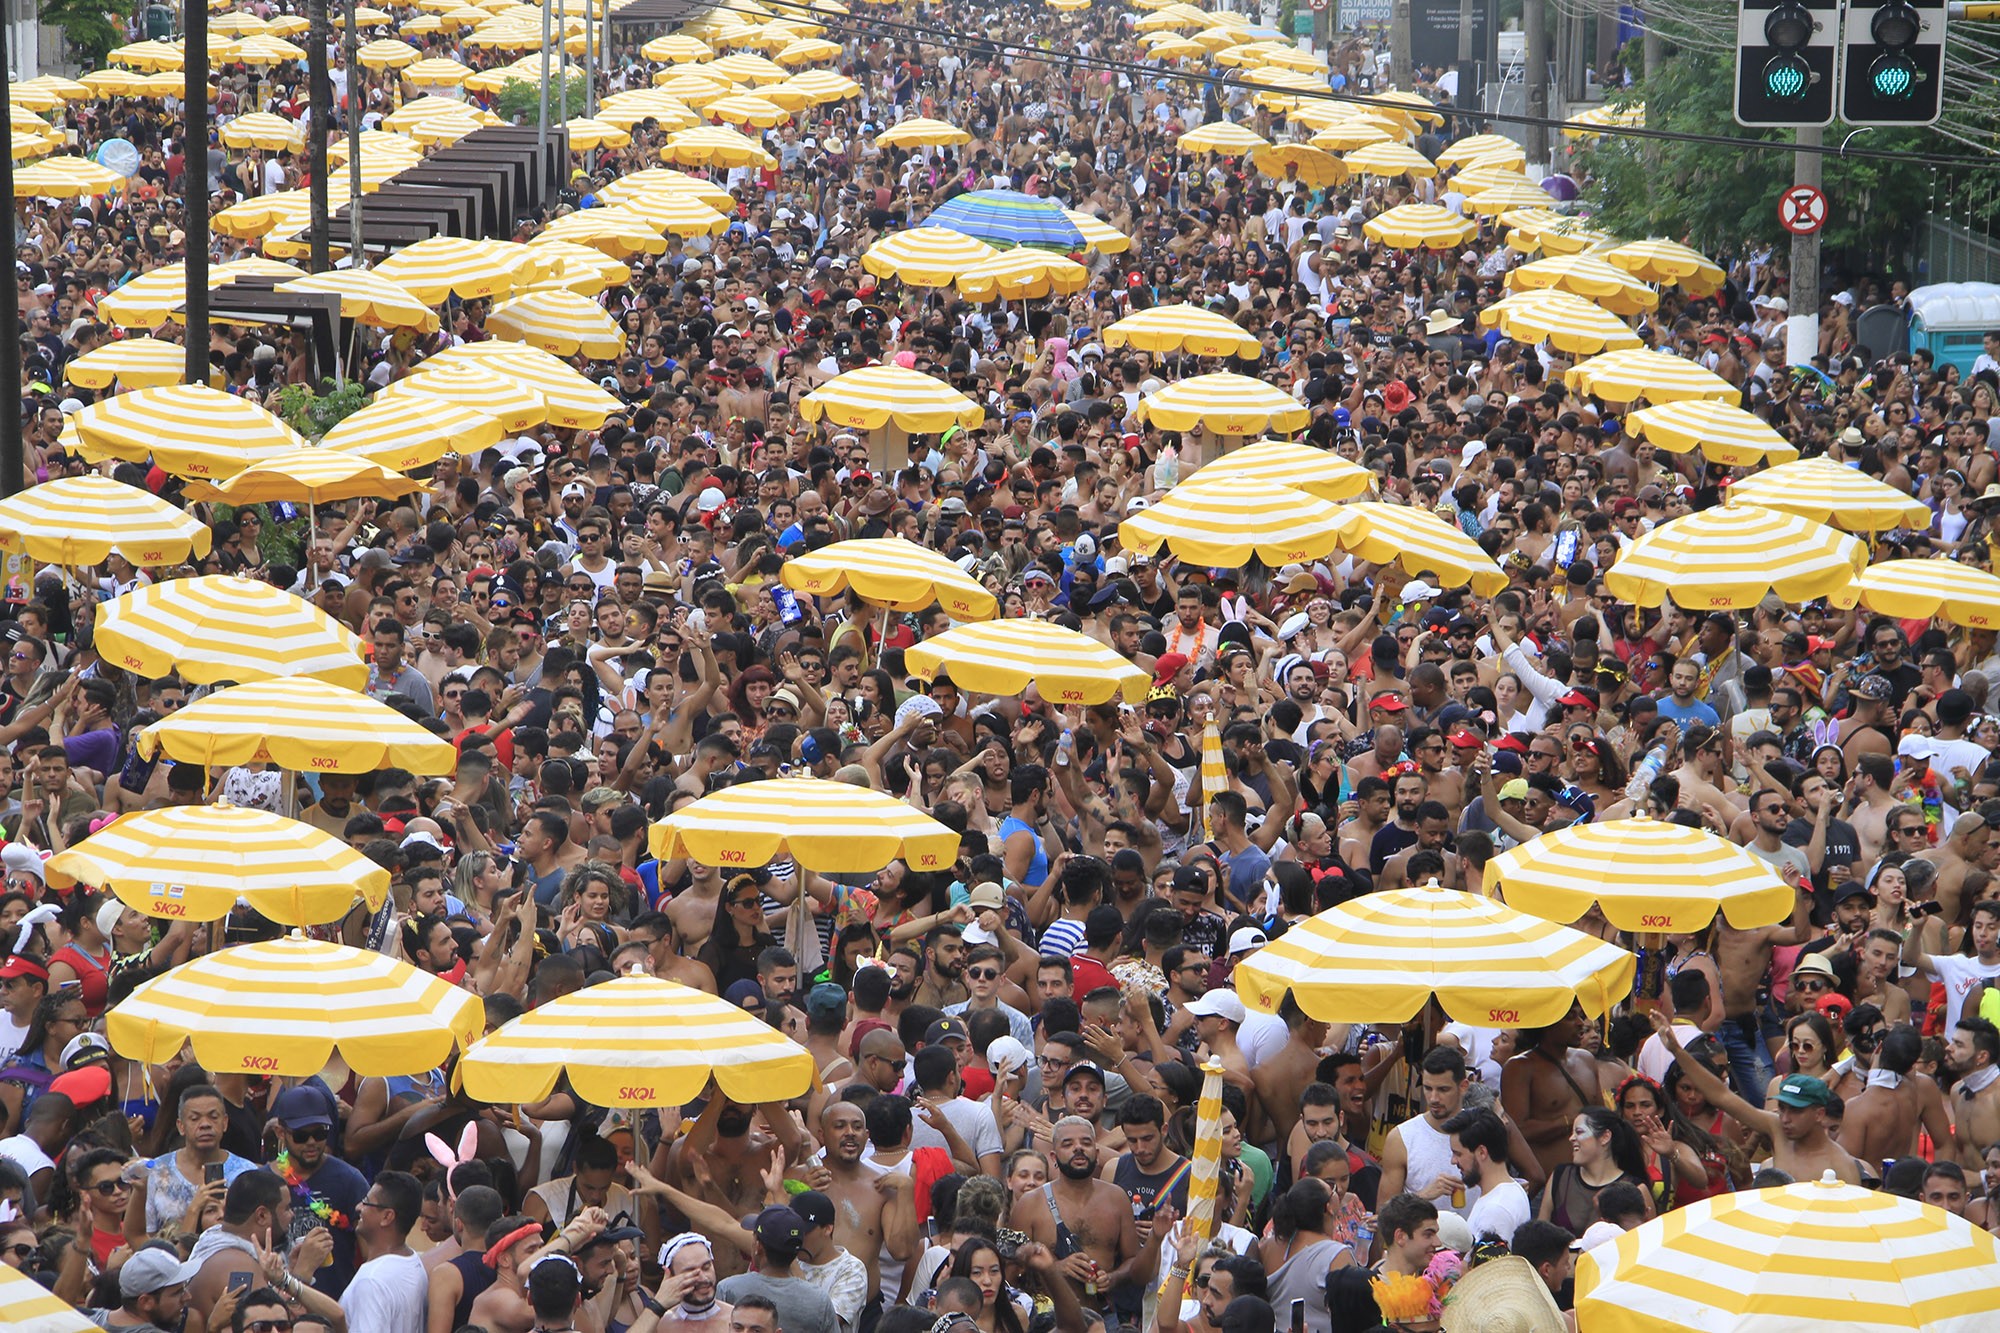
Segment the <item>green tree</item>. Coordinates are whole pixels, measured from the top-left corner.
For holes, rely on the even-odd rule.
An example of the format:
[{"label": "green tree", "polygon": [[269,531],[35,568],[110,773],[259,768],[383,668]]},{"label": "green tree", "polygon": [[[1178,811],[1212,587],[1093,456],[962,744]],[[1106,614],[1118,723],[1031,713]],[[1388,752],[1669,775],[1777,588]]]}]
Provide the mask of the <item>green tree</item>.
[{"label": "green tree", "polygon": [[278,416],[291,428],[309,439],[317,439],[365,404],[367,388],[358,381],[352,381],[325,394],[318,394],[307,384],[286,385],[279,393]]},{"label": "green tree", "polygon": [[67,44],[79,57],[86,68],[98,68],[104,65],[107,52],[124,42],[124,21],[133,11],[137,0],[41,0],[39,7],[39,22],[62,29]]},{"label": "green tree", "polygon": [[[531,125],[539,124],[540,115],[540,82],[535,80],[513,80],[504,85],[498,98],[497,113],[505,120]],[[558,80],[552,70],[550,79],[549,104],[552,125],[583,115],[586,103],[582,74],[571,74],[567,80]]]}]

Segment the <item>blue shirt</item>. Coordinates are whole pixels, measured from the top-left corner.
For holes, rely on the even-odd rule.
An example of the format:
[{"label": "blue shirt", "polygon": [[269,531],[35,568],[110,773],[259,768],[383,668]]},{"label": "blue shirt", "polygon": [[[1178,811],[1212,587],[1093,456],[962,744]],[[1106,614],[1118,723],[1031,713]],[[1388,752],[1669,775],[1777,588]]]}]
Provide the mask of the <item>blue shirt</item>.
[{"label": "blue shirt", "polygon": [[1657,712],[1660,717],[1675,722],[1685,731],[1688,721],[1700,722],[1712,727],[1719,726],[1720,720],[1716,710],[1708,704],[1698,699],[1682,704],[1670,694],[1657,700]]}]

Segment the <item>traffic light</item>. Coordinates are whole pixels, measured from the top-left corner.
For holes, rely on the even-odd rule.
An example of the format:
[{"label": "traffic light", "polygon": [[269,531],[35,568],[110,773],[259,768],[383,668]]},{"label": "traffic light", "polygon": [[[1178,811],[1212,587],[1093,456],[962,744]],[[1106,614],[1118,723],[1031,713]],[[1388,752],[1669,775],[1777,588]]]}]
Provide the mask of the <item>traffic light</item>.
[{"label": "traffic light", "polygon": [[1945,0],[1890,0],[1886,4],[1850,6],[1845,17],[1841,119],[1852,125],[1932,124],[1940,117],[1942,94],[1942,73],[1947,13]]},{"label": "traffic light", "polygon": [[1833,118],[1839,31],[1839,0],[1740,0],[1734,119],[1747,127],[1827,125]]}]

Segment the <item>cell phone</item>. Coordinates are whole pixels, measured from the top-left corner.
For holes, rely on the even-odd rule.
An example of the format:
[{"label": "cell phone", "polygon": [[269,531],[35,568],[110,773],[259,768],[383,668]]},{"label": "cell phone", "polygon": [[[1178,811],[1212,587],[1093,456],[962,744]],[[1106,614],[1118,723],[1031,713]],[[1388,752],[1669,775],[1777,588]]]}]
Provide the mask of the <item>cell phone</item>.
[{"label": "cell phone", "polygon": [[1294,1299],[1290,1305],[1290,1333],[1305,1333],[1306,1325],[1306,1303],[1304,1299]]},{"label": "cell phone", "polygon": [[203,1173],[203,1185],[221,1183],[224,1178],[224,1165],[219,1163],[204,1164]]},{"label": "cell phone", "polygon": [[226,1290],[233,1293],[240,1293],[248,1290],[252,1283],[254,1274],[247,1272],[234,1272],[229,1274],[226,1283]]},{"label": "cell phone", "polygon": [[1940,903],[1934,900],[1914,905],[1910,908],[1910,912],[1913,917],[1922,917],[1942,914],[1943,909]]}]

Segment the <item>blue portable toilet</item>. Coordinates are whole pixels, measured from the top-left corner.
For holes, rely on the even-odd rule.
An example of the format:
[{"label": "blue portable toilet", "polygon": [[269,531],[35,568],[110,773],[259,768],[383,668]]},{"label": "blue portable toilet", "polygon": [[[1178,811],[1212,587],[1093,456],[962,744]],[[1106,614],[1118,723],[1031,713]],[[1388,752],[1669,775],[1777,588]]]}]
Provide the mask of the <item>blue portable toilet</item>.
[{"label": "blue portable toilet", "polygon": [[1917,288],[1909,294],[1910,318],[1909,349],[1928,348],[1938,366],[1955,365],[1964,377],[1982,352],[1984,334],[2000,330],[2000,284],[1971,282],[1936,284]]}]

